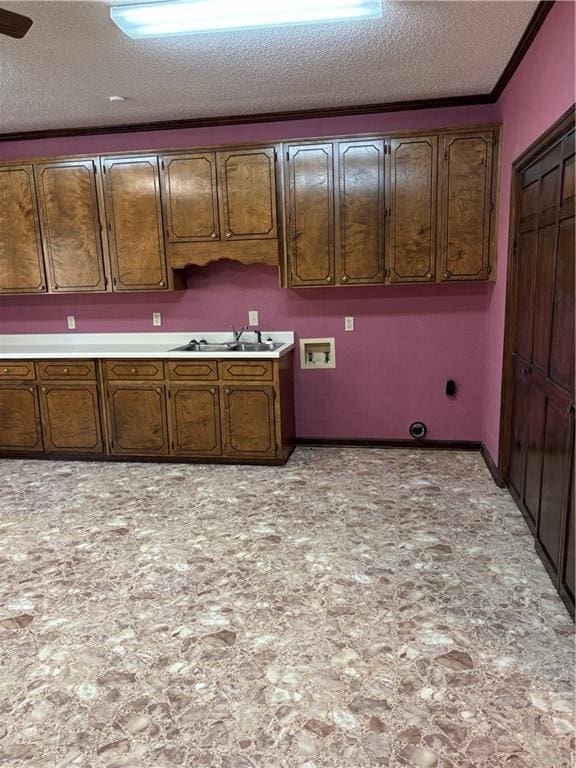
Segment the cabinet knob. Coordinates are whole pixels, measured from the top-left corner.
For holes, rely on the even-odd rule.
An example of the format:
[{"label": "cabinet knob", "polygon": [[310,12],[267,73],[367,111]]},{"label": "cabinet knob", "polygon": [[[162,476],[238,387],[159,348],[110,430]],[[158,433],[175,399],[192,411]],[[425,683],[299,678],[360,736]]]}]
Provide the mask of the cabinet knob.
[{"label": "cabinet knob", "polygon": [[344,277],[343,275],[341,279],[343,283],[348,281],[348,278],[345,274]]},{"label": "cabinet knob", "polygon": [[132,367],[131,372],[132,374],[136,374],[137,373],[137,369],[133,368]]},{"label": "cabinet knob", "polygon": [[226,234],[226,238],[228,239],[232,237],[232,233],[231,231],[227,231]]},{"label": "cabinet knob", "polygon": [[162,391],[161,387],[157,387],[156,390],[158,394],[159,392],[159,395]]},{"label": "cabinet knob", "polygon": [[211,237],[213,239],[217,239],[218,235],[217,236],[217,232],[212,232]]},{"label": "cabinet knob", "polygon": [[432,278],[432,274],[430,272],[426,273],[426,279],[430,279]]},{"label": "cabinet knob", "polygon": [[450,278],[450,274],[448,272],[444,272],[444,277],[445,279],[449,279]]},{"label": "cabinet knob", "polygon": [[29,387],[29,392],[33,393],[34,392],[34,388],[33,387]]},{"label": "cabinet knob", "polygon": [[227,389],[226,387],[225,392],[228,396],[231,392],[232,391],[228,388]]},{"label": "cabinet knob", "polygon": [[45,392],[47,391],[47,388],[46,387],[42,387],[42,391]]},{"label": "cabinet knob", "polygon": [[332,281],[332,277],[331,276],[327,276],[329,277],[326,277],[326,282],[330,282]]},{"label": "cabinet knob", "polygon": [[162,279],[159,283],[160,284],[158,285],[163,287],[165,283],[164,282]]},{"label": "cabinet knob", "polygon": [[67,374],[68,372],[69,374],[69,370],[66,366],[63,370],[63,372]]},{"label": "cabinet knob", "polygon": [[3,373],[8,373],[9,371],[9,369],[8,368],[4,368],[3,371]]},{"label": "cabinet knob", "polygon": [[51,287],[53,287],[53,290],[58,290],[59,286],[56,284],[55,284]]},{"label": "cabinet knob", "polygon": [[216,391],[216,389],[215,388],[211,388],[210,391],[213,395]]}]

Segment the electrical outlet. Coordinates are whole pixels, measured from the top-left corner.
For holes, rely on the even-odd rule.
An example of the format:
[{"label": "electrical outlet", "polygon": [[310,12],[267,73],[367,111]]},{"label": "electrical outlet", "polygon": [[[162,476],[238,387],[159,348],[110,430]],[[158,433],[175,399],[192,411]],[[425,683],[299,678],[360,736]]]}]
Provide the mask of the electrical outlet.
[{"label": "electrical outlet", "polygon": [[74,315],[69,315],[71,316],[67,316],[67,326],[69,330],[73,330],[76,329],[76,319]]},{"label": "electrical outlet", "polygon": [[259,318],[258,311],[256,310],[250,310],[248,314],[249,314],[249,318],[248,322],[249,326],[258,326],[259,324]]},{"label": "electrical outlet", "polygon": [[354,317],[353,317],[347,316],[349,317],[345,317],[345,331],[354,331]]},{"label": "electrical outlet", "polygon": [[153,326],[157,326],[158,327],[162,325],[162,317],[161,312],[153,312],[152,316],[152,320]]}]

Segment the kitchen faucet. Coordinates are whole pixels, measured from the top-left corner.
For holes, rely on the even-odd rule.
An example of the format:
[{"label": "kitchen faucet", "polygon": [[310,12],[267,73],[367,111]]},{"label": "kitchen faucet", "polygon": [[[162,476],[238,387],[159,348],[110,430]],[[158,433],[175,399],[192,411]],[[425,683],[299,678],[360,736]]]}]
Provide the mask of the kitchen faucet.
[{"label": "kitchen faucet", "polygon": [[251,329],[247,326],[243,326],[241,329],[237,330],[232,326],[231,327],[232,329],[234,342],[239,342],[242,335],[246,332],[250,331],[256,334],[258,343],[262,343],[262,331],[258,328],[253,328]]}]

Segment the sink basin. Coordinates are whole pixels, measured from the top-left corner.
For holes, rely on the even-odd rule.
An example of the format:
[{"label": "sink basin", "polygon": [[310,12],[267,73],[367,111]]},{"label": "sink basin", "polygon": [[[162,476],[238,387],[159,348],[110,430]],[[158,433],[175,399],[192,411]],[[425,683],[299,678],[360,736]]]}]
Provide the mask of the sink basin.
[{"label": "sink basin", "polygon": [[194,340],[187,344],[170,350],[175,351],[208,353],[221,353],[236,352],[241,353],[274,351],[283,345],[279,342],[259,343],[237,342],[217,343],[198,342]]},{"label": "sink basin", "polygon": [[214,344],[194,342],[190,342],[189,344],[169,350],[172,351],[200,352],[207,353],[213,352],[220,353],[231,351],[235,346],[233,342],[229,343],[214,343]]}]

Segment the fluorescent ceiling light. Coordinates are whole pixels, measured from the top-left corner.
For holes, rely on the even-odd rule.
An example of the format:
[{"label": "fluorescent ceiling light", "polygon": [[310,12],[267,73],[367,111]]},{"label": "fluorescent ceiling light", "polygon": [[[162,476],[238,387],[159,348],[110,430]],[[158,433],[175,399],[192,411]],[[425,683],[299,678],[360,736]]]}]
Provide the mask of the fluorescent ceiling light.
[{"label": "fluorescent ceiling light", "polygon": [[110,15],[115,24],[129,37],[136,38],[191,34],[201,32],[338,21],[382,18],[382,0],[170,0],[140,4],[111,6]]}]

